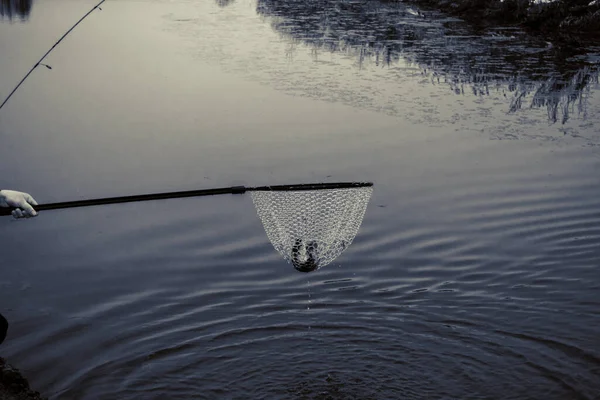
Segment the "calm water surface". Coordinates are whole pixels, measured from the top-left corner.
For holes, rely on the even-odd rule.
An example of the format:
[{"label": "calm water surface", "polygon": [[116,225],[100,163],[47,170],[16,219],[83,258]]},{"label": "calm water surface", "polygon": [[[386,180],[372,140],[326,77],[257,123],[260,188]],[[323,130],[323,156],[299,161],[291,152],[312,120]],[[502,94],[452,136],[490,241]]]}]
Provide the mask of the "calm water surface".
[{"label": "calm water surface", "polygon": [[[557,46],[510,28],[474,30],[453,19],[400,4],[342,1],[107,1],[46,59],[53,69],[39,68],[0,113],[0,187],[29,191],[41,202],[226,186],[362,180],[375,182],[373,194],[356,241],[333,263],[311,274],[298,273],[272,249],[249,195],[172,200],[45,212],[30,222],[1,219],[0,310],[12,324],[0,354],[25,372],[36,389],[53,399],[600,399],[600,87],[598,83],[600,47]],[[74,0],[36,1],[29,5],[5,0],[0,7],[0,98],[4,98],[38,58],[94,3]]]}]

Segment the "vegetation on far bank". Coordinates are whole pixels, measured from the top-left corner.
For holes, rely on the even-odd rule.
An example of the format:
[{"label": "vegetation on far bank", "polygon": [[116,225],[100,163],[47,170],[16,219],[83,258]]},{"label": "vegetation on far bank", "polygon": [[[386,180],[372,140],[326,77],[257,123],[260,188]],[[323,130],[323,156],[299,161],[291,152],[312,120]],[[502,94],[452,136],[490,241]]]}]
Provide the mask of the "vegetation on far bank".
[{"label": "vegetation on far bank", "polygon": [[407,0],[420,5],[433,7],[458,16],[466,20],[479,23],[495,23],[516,25],[554,37],[572,37],[600,39],[600,0],[557,0],[551,1],[529,0]]}]

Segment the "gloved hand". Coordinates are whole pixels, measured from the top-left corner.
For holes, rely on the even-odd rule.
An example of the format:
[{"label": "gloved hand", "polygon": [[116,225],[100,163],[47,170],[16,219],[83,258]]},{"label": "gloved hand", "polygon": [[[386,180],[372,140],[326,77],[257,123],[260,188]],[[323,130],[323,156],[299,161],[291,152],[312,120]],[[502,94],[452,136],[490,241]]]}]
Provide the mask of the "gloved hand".
[{"label": "gloved hand", "polygon": [[39,205],[32,196],[26,193],[10,190],[0,190],[0,207],[12,207],[17,208],[12,213],[13,217],[18,218],[28,218],[37,216],[37,213],[32,206]]}]

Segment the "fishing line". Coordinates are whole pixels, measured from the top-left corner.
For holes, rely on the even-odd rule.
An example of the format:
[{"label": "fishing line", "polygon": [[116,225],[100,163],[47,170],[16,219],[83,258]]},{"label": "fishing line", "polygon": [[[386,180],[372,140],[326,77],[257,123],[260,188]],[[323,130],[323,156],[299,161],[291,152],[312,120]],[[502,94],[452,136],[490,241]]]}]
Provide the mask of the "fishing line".
[{"label": "fishing line", "polygon": [[52,67],[46,64],[41,63],[62,41],[64,39],[84,20],[94,11],[97,9],[101,10],[100,6],[107,0],[102,0],[89,11],[67,31],[33,66],[25,76],[5,99],[0,106],[0,111],[12,96],[26,80],[37,67],[41,65],[49,69],[52,69]]}]

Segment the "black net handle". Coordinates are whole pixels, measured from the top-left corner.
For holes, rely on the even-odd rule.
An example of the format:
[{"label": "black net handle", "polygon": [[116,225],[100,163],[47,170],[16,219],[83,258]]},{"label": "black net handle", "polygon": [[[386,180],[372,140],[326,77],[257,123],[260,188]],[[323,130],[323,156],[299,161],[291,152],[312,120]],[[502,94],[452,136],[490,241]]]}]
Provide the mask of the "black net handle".
[{"label": "black net handle", "polygon": [[[148,194],[82,200],[44,204],[40,204],[34,207],[36,211],[40,211],[71,208],[125,203],[191,197],[219,195],[226,194],[242,194],[248,191],[298,191],[357,188],[374,186],[372,182],[339,182],[335,183],[319,183],[288,185],[265,186],[257,187],[234,186],[225,188],[206,189]],[[15,208],[4,208],[0,207],[0,216],[5,216],[10,215]]]}]

